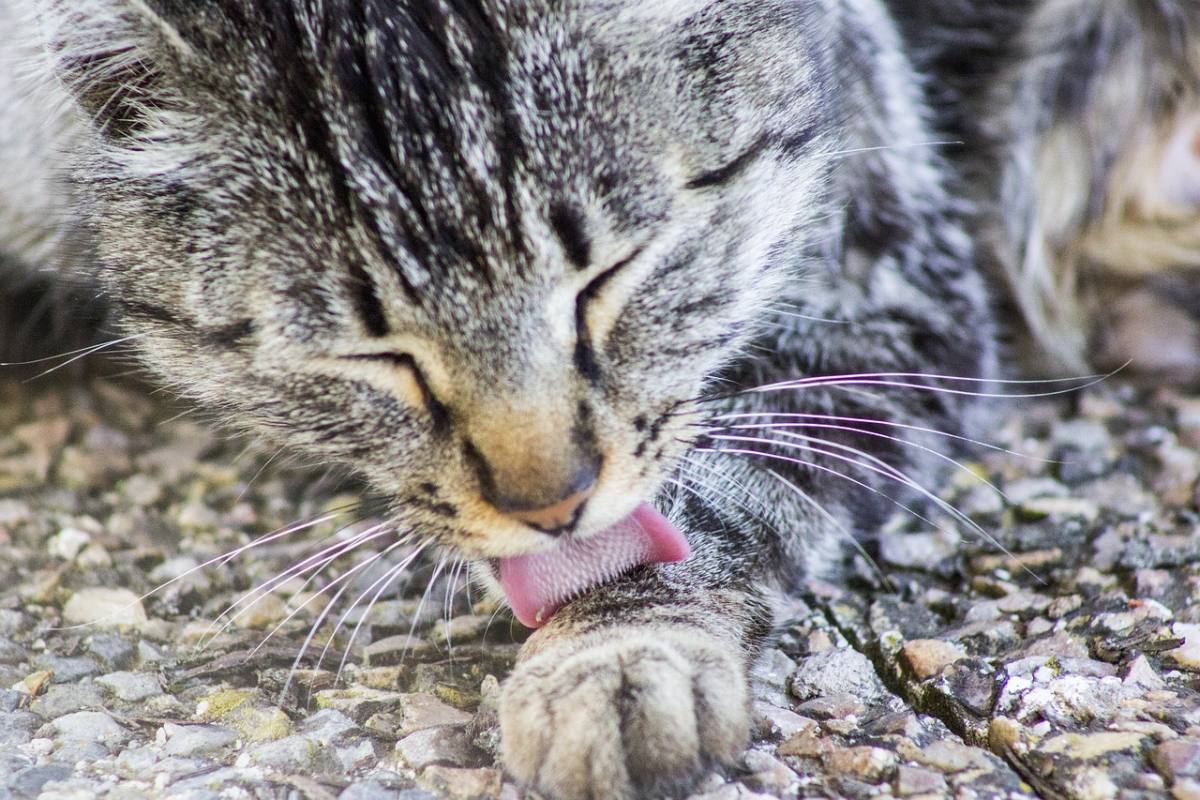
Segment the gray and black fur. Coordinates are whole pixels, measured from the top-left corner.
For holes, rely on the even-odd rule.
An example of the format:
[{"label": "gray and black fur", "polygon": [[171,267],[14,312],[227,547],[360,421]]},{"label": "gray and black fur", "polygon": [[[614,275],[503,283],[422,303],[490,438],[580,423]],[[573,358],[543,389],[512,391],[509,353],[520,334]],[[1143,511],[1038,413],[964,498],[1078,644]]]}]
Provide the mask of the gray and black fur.
[{"label": "gray and black fur", "polygon": [[[772,597],[837,568],[848,536],[868,536],[936,470],[923,429],[963,434],[974,402],[937,375],[984,382],[996,373],[994,338],[970,206],[941,147],[930,96],[944,112],[947,95],[920,77],[884,3],[874,0],[533,0],[0,0],[0,12],[19,16],[51,79],[40,84],[70,177],[42,200],[97,249],[90,275],[145,360],[169,385],[237,426],[319,459],[353,466],[389,499],[397,526],[476,561],[485,582],[493,560],[599,532],[650,498],[689,535],[695,555],[683,564],[639,569],[570,603],[531,639],[501,701],[504,759],[515,777],[553,798],[645,797],[682,791],[707,769],[736,761],[749,733],[746,673],[772,623]],[[552,502],[590,480],[597,489],[570,525],[547,532],[503,512]],[[0,187],[0,244],[41,262],[60,235],[47,233],[34,252]],[[0,82],[0,131],[21,109]],[[946,58],[938,42],[912,42],[924,64]],[[883,375],[768,388],[806,377]]]},{"label": "gray and black fur", "polygon": [[[1027,339],[1019,356],[1053,375],[1078,374],[1090,366],[1123,367],[1162,378],[1197,380],[1200,375],[1200,309],[1193,292],[1177,290],[1200,280],[1200,5],[1190,0],[1014,0],[1007,2],[888,0],[926,76],[930,94],[950,130],[965,143],[956,151],[972,179],[983,216],[981,236],[995,260],[997,279],[1020,324],[1011,329]],[[1171,151],[1171,139],[1192,152]]]}]

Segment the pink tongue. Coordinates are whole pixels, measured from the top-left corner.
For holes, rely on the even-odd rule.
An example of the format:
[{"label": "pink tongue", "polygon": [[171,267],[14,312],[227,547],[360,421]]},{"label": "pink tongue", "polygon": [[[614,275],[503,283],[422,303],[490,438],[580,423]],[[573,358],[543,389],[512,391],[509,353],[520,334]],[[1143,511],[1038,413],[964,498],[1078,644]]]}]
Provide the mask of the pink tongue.
[{"label": "pink tongue", "polygon": [[499,563],[500,583],[517,619],[530,628],[540,627],[563,604],[584,591],[613,579],[635,567],[647,564],[683,561],[690,555],[690,547],[684,535],[649,504],[641,504],[630,516],[607,529],[585,539],[569,539],[549,552],[503,559]]}]

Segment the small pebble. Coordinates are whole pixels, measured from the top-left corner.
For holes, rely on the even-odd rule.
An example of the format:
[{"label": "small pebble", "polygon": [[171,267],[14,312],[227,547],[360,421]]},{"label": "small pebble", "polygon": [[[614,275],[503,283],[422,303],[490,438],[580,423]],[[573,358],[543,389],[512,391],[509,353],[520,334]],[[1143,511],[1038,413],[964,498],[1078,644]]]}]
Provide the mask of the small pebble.
[{"label": "small pebble", "polygon": [[162,687],[157,675],[150,673],[128,672],[117,672],[102,676],[96,679],[97,683],[106,688],[118,699],[128,702],[138,702],[162,693]]},{"label": "small pebble", "polygon": [[877,783],[889,777],[896,764],[897,758],[893,752],[877,747],[868,747],[864,746],[833,750],[824,755],[823,762],[827,768],[838,774],[848,775],[869,783]]},{"label": "small pebble", "polygon": [[420,780],[421,784],[433,790],[441,797],[451,800],[498,800],[503,786],[503,773],[496,769],[461,769],[439,766],[432,766],[422,771]]},{"label": "small pebble", "polygon": [[81,590],[73,594],[64,606],[63,617],[66,623],[74,625],[86,625],[107,626],[138,625],[147,621],[147,616],[142,602],[137,595],[127,589],[95,587]]},{"label": "small pebble", "polygon": [[936,676],[947,666],[965,657],[966,653],[960,646],[942,640],[921,639],[906,642],[901,649],[900,657],[919,681]]}]

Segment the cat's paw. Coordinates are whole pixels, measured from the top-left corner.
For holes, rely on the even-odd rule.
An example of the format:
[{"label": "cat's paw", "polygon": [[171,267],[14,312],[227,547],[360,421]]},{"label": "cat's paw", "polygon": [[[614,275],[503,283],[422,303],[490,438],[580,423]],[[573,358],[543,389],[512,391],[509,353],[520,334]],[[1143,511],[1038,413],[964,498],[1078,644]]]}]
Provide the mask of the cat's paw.
[{"label": "cat's paw", "polygon": [[750,720],[747,678],[737,648],[693,629],[672,631],[633,629],[608,630],[605,639],[580,646],[569,639],[541,650],[518,666],[505,685],[500,706],[503,760],[517,780],[553,800],[619,800],[680,795],[714,766],[733,764],[748,744]]}]

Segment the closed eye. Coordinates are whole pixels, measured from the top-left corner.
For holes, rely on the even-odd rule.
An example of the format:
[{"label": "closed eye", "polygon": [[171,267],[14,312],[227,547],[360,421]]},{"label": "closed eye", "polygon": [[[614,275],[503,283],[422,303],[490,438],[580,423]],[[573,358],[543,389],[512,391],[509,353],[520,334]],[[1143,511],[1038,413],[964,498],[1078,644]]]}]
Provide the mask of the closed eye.
[{"label": "closed eye", "polygon": [[767,148],[770,141],[770,136],[764,135],[758,139],[746,150],[725,165],[699,174],[687,182],[686,188],[690,190],[697,190],[725,185],[733,181],[761,156]]},{"label": "closed eye", "polygon": [[593,384],[599,383],[601,377],[595,354],[595,350],[587,318],[588,305],[599,295],[612,278],[638,258],[644,250],[644,246],[636,249],[627,257],[602,272],[582,289],[576,299],[575,315],[576,327],[576,344],[574,358],[577,371]]},{"label": "closed eye", "polygon": [[437,398],[414,357],[408,353],[396,353],[384,352],[346,355],[340,356],[340,360],[383,364],[406,370],[412,378],[420,395],[421,403],[432,418],[435,431],[443,431],[449,428],[449,414],[447,409]]}]

